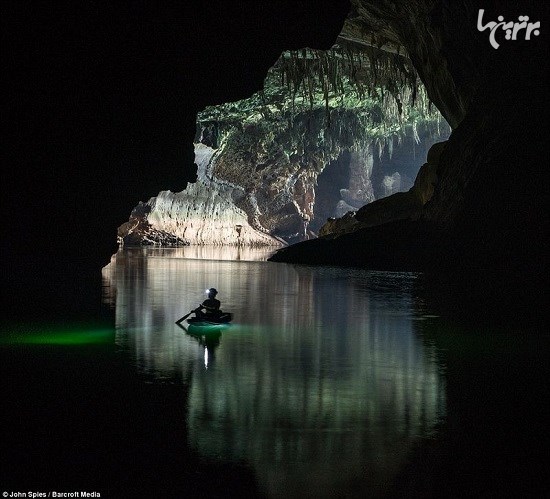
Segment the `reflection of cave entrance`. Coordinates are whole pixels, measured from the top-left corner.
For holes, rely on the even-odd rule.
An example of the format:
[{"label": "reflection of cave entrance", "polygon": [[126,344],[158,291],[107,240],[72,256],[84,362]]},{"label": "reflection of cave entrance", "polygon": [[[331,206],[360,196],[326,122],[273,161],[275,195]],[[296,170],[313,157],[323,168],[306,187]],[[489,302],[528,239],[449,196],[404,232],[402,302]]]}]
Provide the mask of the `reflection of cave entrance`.
[{"label": "reflection of cave entrance", "polygon": [[334,217],[337,204],[341,199],[340,189],[348,186],[350,181],[350,162],[351,156],[348,150],[344,150],[336,160],[331,161],[317,177],[317,185],[315,189],[315,195],[314,216],[309,225],[310,230],[317,233],[322,225],[326,222],[329,217]]}]

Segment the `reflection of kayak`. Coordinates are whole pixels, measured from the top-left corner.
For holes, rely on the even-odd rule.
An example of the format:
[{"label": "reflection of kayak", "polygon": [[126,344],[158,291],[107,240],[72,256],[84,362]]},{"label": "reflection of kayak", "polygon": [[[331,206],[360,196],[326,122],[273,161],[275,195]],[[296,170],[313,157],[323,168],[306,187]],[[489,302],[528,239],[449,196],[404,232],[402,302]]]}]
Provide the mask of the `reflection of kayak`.
[{"label": "reflection of kayak", "polygon": [[232,314],[228,313],[223,313],[218,317],[212,318],[203,316],[201,317],[195,317],[187,319],[188,323],[194,326],[212,326],[228,324],[232,319]]}]

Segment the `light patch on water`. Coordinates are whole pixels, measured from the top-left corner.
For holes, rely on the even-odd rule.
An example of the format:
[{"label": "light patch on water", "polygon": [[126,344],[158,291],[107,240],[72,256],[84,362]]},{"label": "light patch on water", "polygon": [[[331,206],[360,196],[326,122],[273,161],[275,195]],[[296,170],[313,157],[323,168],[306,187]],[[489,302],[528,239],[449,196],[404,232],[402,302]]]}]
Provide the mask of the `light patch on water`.
[{"label": "light patch on water", "polygon": [[92,328],[79,326],[73,327],[49,329],[49,328],[42,329],[35,326],[28,329],[20,328],[16,331],[5,331],[0,334],[0,343],[11,345],[52,345],[69,346],[107,344],[114,343],[114,330],[111,328]]}]

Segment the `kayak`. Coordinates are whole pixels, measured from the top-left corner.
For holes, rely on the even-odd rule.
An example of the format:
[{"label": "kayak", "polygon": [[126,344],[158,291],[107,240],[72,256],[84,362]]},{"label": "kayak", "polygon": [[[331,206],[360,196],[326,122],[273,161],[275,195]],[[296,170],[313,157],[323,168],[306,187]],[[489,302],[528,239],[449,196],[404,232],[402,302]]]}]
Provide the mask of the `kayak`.
[{"label": "kayak", "polygon": [[203,317],[194,317],[187,319],[187,322],[195,326],[211,326],[228,324],[232,319],[232,313],[223,313],[218,317],[212,318],[201,316]]}]

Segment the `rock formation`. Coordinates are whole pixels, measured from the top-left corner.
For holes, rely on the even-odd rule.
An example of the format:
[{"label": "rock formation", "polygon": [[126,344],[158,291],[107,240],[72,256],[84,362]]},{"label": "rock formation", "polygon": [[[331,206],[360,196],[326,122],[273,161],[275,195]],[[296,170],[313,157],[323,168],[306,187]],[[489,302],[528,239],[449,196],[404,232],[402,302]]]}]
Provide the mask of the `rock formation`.
[{"label": "rock formation", "polygon": [[541,32],[530,40],[506,38],[504,31],[498,34],[502,43],[498,50],[491,46],[488,34],[477,31],[478,11],[483,8],[487,19],[515,20],[527,13],[535,20],[548,19],[548,6],[535,2],[503,2],[493,9],[482,2],[394,1],[354,0],[352,10],[340,36],[359,44],[380,46],[391,53],[403,48],[425,85],[428,95],[454,130],[434,166],[437,178],[431,198],[422,205],[413,192],[395,194],[384,200],[367,205],[357,216],[347,216],[340,222],[333,221],[321,232],[328,237],[300,243],[275,255],[274,261],[354,265],[385,269],[421,270],[429,273],[435,299],[456,312],[465,308],[498,317],[520,317],[546,300],[548,255],[548,176],[547,105],[548,101],[547,44]]},{"label": "rock formation", "polygon": [[[5,216],[9,244],[4,245],[5,273],[13,304],[25,304],[29,288],[40,285],[40,295],[51,295],[51,282],[74,267],[77,278],[67,278],[74,290],[80,291],[84,273],[90,282],[115,249],[113,229],[123,221],[133,205],[164,189],[178,190],[195,180],[191,146],[194,129],[185,116],[211,103],[240,99],[260,89],[267,68],[284,49],[308,46],[327,48],[338,36],[350,45],[388,53],[386,68],[411,62],[425,87],[429,99],[454,129],[438,165],[438,181],[432,199],[424,206],[422,219],[445,230],[460,258],[447,258],[448,263],[545,275],[548,250],[548,78],[548,3],[537,0],[487,2],[479,0],[355,0],[342,30],[346,1],[338,13],[337,2],[300,2],[264,2],[269,18],[262,9],[242,8],[238,21],[213,7],[197,24],[195,17],[173,14],[189,8],[180,3],[169,3],[152,18],[149,10],[123,6],[74,12],[65,5],[55,17],[46,5],[31,9],[8,9],[6,117],[6,167],[4,200],[7,207],[16,206],[17,216]],[[543,28],[529,39],[506,40],[503,29],[497,32],[501,47],[492,48],[487,31],[477,31],[478,9],[484,9],[486,23],[502,17],[511,23],[526,14]],[[308,104],[308,77],[301,86],[290,77],[290,88],[298,87],[295,102]],[[67,309],[59,293],[53,301],[64,318]],[[366,65],[355,66],[355,74],[366,82]],[[323,208],[317,201],[319,191],[332,186],[318,182],[314,210]],[[12,273],[16,261],[25,272]],[[298,63],[287,60],[290,73]],[[389,243],[384,252],[398,251]],[[372,264],[365,256],[360,264]],[[408,100],[400,102],[408,111]],[[334,68],[323,59],[326,69]],[[376,195],[378,180],[372,184]],[[346,92],[348,99],[358,94]]]},{"label": "rock formation", "polygon": [[195,148],[195,156],[198,167],[199,178],[197,182],[189,186],[186,191],[175,193],[164,191],[146,203],[141,203],[133,210],[129,221],[118,228],[119,245],[124,246],[154,245],[159,246],[179,246],[192,244],[207,245],[262,246],[282,246],[282,241],[269,235],[266,231],[253,228],[248,222],[246,213],[235,205],[232,199],[245,197],[244,190],[239,187],[212,177],[208,171],[214,151],[211,147],[198,143]]},{"label": "rock formation", "polygon": [[[542,31],[531,39],[506,40],[503,31],[498,51],[489,43],[488,34],[477,30],[478,9],[485,8],[486,19],[515,19],[527,13],[544,20],[548,8],[530,0],[519,6],[507,1],[494,8],[477,1],[444,2],[435,0],[395,1],[355,0],[335,46],[329,51],[305,50],[284,53],[268,74],[263,90],[244,100],[208,108],[199,114],[196,141],[214,150],[208,169],[211,180],[233,187],[231,200],[254,230],[291,243],[310,238],[319,231],[325,237],[283,249],[273,259],[279,261],[358,265],[370,267],[430,270],[453,276],[489,269],[522,281],[539,282],[547,261],[548,216],[547,203],[548,158],[546,110],[547,103],[546,46]],[[397,137],[409,137],[430,124],[430,103],[435,106],[454,131],[445,145],[435,147],[412,187],[406,192],[392,192],[397,184],[406,189],[401,170],[376,172],[377,151],[390,152]],[[341,223],[333,220],[321,230],[325,218],[343,215]],[[331,172],[326,183],[322,176]],[[377,199],[390,192],[388,199]]]},{"label": "rock formation", "polygon": [[[504,246],[508,255],[512,254],[518,235],[525,234],[527,225],[537,232],[547,225],[547,217],[539,202],[544,198],[542,191],[533,196],[524,179],[540,167],[542,143],[530,144],[544,126],[539,122],[544,113],[536,110],[537,104],[546,100],[541,95],[541,43],[510,43],[499,52],[493,49],[486,38],[476,31],[477,5],[463,2],[448,4],[431,0],[416,2],[356,0],[340,37],[360,45],[381,47],[391,53],[402,50],[413,64],[426,87],[427,94],[454,130],[445,148],[437,147],[429,164],[428,184],[436,183],[431,197],[432,185],[425,185],[426,166],[409,192],[396,194],[361,208],[351,226],[362,228],[405,219],[443,230],[457,248],[469,254],[468,260],[482,266],[504,269],[513,262],[498,249]],[[350,216],[341,222],[346,231],[350,228]],[[332,223],[321,232],[326,235],[336,226]],[[285,252],[279,258],[291,258],[292,251]],[[529,64],[525,65],[521,59],[529,53]],[[527,266],[529,258],[522,256],[521,261]],[[531,116],[526,116],[525,109],[533,109]],[[535,5],[530,3],[531,10],[537,12]]]},{"label": "rock formation", "polygon": [[[153,243],[161,245],[195,244],[278,245],[314,238],[328,217],[341,216],[385,195],[408,189],[407,178],[413,178],[429,146],[448,133],[448,126],[430,105],[413,69],[401,55],[394,54],[389,61],[384,52],[372,47],[361,48],[342,39],[332,49],[285,52],[268,73],[263,90],[244,100],[206,108],[198,115],[195,142],[195,160],[198,167],[198,182],[179,193],[164,192],[135,208],[128,222],[119,228],[119,242],[127,246]],[[416,150],[418,157],[411,159]]]}]

